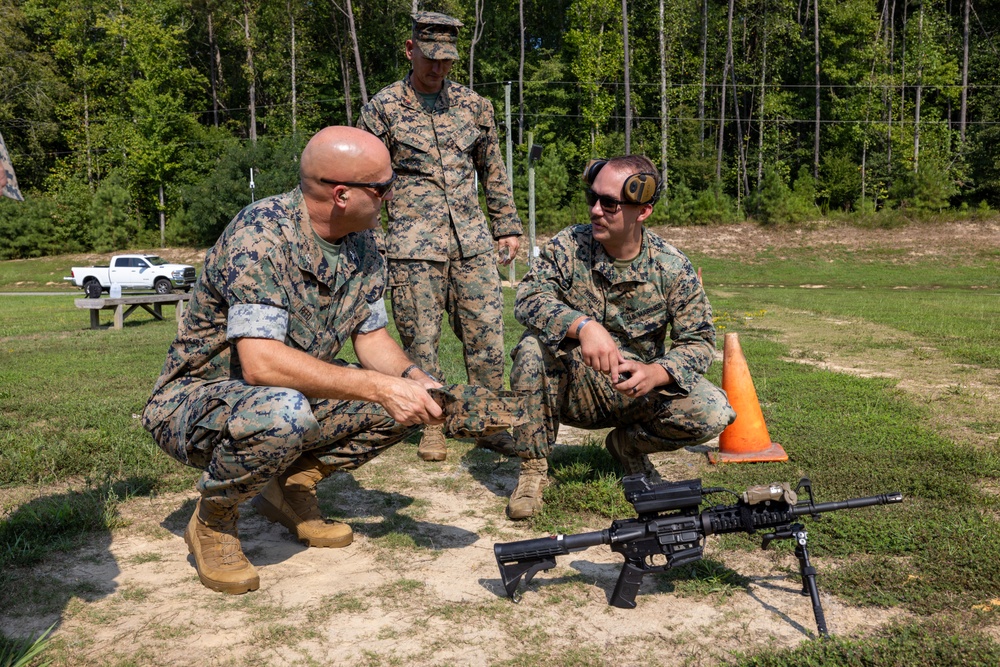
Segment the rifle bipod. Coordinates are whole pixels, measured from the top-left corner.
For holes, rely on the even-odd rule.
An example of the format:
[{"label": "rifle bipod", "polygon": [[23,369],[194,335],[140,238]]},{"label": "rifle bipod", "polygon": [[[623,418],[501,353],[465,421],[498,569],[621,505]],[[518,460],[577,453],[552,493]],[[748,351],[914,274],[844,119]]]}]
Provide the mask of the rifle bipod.
[{"label": "rifle bipod", "polygon": [[789,524],[763,536],[762,549],[766,549],[771,541],[778,539],[794,539],[796,543],[795,554],[799,562],[803,586],[801,595],[810,597],[819,635],[829,636],[816,582],[816,569],[810,562],[807,545],[807,532],[802,524],[798,523]]}]

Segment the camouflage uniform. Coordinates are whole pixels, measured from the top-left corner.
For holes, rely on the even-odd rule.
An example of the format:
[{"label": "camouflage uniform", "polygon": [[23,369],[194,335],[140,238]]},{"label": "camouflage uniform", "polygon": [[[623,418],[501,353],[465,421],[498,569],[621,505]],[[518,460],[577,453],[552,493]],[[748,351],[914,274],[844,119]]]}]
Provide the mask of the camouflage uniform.
[{"label": "camouflage uniform", "polygon": [[6,182],[0,189],[0,196],[5,196],[18,201],[23,201],[23,197],[18,187],[11,160],[2,135],[0,135],[0,171],[5,178],[0,177],[0,183]]},{"label": "camouflage uniform", "polygon": [[236,217],[209,252],[181,327],[143,414],[143,423],[164,451],[181,462],[205,470],[196,487],[205,496],[229,499],[234,504],[255,494],[307,450],[333,469],[354,469],[418,428],[398,425],[380,405],[368,402],[312,399],[288,388],[249,385],[243,378],[235,340],[245,337],[275,339],[328,363],[345,364],[334,358],[354,332],[371,332],[388,324],[383,299],[384,267],[372,230],[344,236],[338,268],[332,271],[317,243],[300,189],[253,203]]},{"label": "camouflage uniform", "polygon": [[[593,239],[591,225],[578,225],[559,232],[544,248],[518,289],[514,316],[528,328],[512,354],[514,361],[510,384],[513,390],[541,393],[543,419],[514,429],[515,441],[534,445],[544,457],[556,441],[559,422],[587,429],[619,427],[641,453],[670,450],[706,441],[720,432],[736,418],[723,392],[703,378],[715,355],[715,333],[710,305],[694,270],[684,254],[644,228],[640,253],[629,267],[619,272],[601,244]],[[579,343],[566,335],[572,322],[583,315],[603,324],[628,360],[660,364],[670,375],[673,382],[635,400],[614,390],[610,377],[585,365]],[[669,328],[670,348],[665,345]]]},{"label": "camouflage uniform", "polygon": [[[397,177],[394,198],[387,202],[388,222],[386,245],[394,319],[405,351],[427,371],[443,379],[438,357],[442,313],[447,311],[452,329],[463,343],[469,382],[496,391],[503,390],[503,304],[494,239],[523,233],[503,165],[491,103],[468,88],[446,79],[434,109],[429,112],[407,77],[381,90],[362,110],[358,126],[380,137],[390,152]],[[484,185],[490,222],[484,216],[478,200],[476,174]]]}]

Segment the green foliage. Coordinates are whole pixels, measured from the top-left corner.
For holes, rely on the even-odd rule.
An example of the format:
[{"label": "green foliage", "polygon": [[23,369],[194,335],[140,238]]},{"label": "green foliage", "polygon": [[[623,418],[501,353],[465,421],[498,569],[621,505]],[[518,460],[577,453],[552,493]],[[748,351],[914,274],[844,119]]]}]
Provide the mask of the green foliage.
[{"label": "green foliage", "polygon": [[[558,143],[545,146],[542,156],[534,165],[535,208],[536,230],[553,232],[578,222],[584,222],[587,218],[586,210],[579,204],[580,196],[575,191],[569,191],[570,177],[562,157],[563,147]],[[520,215],[527,229],[529,210],[529,183],[528,168],[526,164],[521,170],[515,170],[515,202]],[[569,198],[576,199],[577,207],[568,206],[565,202]],[[581,209],[578,214],[582,214],[582,219],[575,218],[573,208]]]},{"label": "green foliage", "polygon": [[[124,1],[2,0],[4,21],[0,33],[0,124],[28,199],[50,199],[56,204],[22,205],[23,225],[0,219],[5,231],[0,257],[25,257],[57,252],[120,247],[124,239],[158,243],[161,213],[170,242],[208,243],[248,200],[248,168],[271,169],[267,156],[251,160],[251,107],[260,141],[297,144],[326,124],[354,124],[362,101],[347,20],[327,3],[190,3],[183,0]],[[787,185],[801,166],[812,168],[815,102],[810,6],[784,0],[736,6],[738,41],[725,109],[720,108],[728,4],[707,3],[704,30],[713,37],[701,48],[703,2],[690,0],[667,3],[661,29],[657,4],[628,2],[632,123],[630,152],[649,155],[669,173],[670,187],[653,221],[674,224],[705,224],[740,220],[743,201],[749,214],[770,224],[812,216],[815,202],[827,212],[856,211],[861,223],[890,226],[893,217],[874,217],[880,208],[902,206],[908,214],[945,211],[951,204],[1000,206],[1000,169],[996,154],[998,21],[988,11],[972,34],[965,142],[956,128],[961,94],[961,3],[912,5],[887,17],[873,0],[819,4],[821,177],[815,194],[785,194],[776,180],[757,184],[755,165],[766,165]],[[623,5],[615,0],[560,0],[555,2],[487,3],[475,52],[474,88],[492,101],[502,123],[505,82],[512,82],[512,125],[499,130],[522,144],[530,130],[548,150],[539,170],[538,228],[549,232],[586,219],[571,182],[588,158],[625,153]],[[409,67],[401,48],[410,31],[409,8],[399,3],[356,2],[353,6],[361,64],[368,95],[403,76]],[[465,21],[453,78],[468,83],[475,9],[469,0],[448,0],[421,8],[449,12]],[[88,225],[74,230],[65,195],[70,195]],[[518,165],[517,201],[526,206],[525,183]],[[524,81],[520,76],[521,15],[524,19]],[[87,196],[66,191],[69,183],[86,184]],[[723,135],[720,178],[715,175],[720,131]],[[741,146],[734,125],[737,110],[744,125]],[[232,142],[249,144],[234,156]],[[92,212],[89,196],[102,199]]]},{"label": "green foliage", "polygon": [[860,196],[861,188],[861,180],[860,167],[848,156],[829,154],[823,158],[821,169],[821,177],[827,208],[832,209],[850,210]]},{"label": "green foliage", "polygon": [[689,220],[693,224],[727,223],[736,222],[738,218],[732,198],[723,191],[720,183],[716,182],[709,188],[700,192],[693,202]]},{"label": "green foliage", "polygon": [[909,171],[905,173],[896,182],[890,193],[891,197],[899,202],[900,208],[913,210],[919,213],[940,212],[949,206],[949,198],[955,194],[957,189],[945,171],[932,162],[926,162],[921,164],[918,172]]},{"label": "green foliage", "polygon": [[765,225],[791,224],[815,218],[819,213],[810,194],[812,180],[807,171],[801,171],[797,183],[798,188],[790,190],[775,168],[768,166],[764,171],[760,192],[751,197],[748,202],[748,208],[752,211],[755,218]]},{"label": "green foliage", "polygon": [[132,206],[131,192],[128,188],[124,177],[120,172],[116,171],[102,181],[90,202],[88,232],[89,248],[99,252],[105,252],[138,246],[140,227]]},{"label": "green foliage", "polygon": [[252,202],[249,185],[252,168],[254,182],[253,199],[260,199],[282,193],[295,187],[298,182],[298,157],[304,145],[302,136],[274,140],[262,139],[255,144],[228,141],[219,158],[213,162],[213,168],[204,179],[182,190],[183,207],[170,238],[176,242],[210,246],[240,210]]},{"label": "green foliage", "polygon": [[0,632],[0,667],[47,667],[51,662],[47,660],[39,662],[39,658],[46,649],[48,644],[46,638],[56,626],[51,626],[36,639],[32,640],[28,639],[22,640],[8,639]]}]

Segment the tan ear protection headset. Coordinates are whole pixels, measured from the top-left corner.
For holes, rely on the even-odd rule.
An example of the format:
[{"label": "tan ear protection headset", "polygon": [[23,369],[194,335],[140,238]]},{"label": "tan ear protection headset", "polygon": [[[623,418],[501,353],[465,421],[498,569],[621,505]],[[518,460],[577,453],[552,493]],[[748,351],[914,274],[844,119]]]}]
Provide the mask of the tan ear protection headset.
[{"label": "tan ear protection headset", "polygon": [[[660,192],[658,185],[658,178],[656,174],[643,172],[631,175],[625,180],[621,194],[622,202],[630,204],[641,205],[654,204],[658,199]],[[608,160],[604,159],[594,159],[589,162],[584,171],[583,178],[588,187],[591,187],[601,169],[607,164]]]}]

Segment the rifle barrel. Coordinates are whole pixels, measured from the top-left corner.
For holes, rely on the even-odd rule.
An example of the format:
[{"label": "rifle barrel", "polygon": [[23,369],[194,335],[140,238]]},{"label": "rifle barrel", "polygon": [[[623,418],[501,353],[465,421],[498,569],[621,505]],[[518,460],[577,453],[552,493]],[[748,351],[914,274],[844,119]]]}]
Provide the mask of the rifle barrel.
[{"label": "rifle barrel", "polygon": [[801,516],[809,514],[816,514],[825,512],[879,505],[901,503],[903,499],[901,492],[893,492],[874,496],[813,504],[796,505],[789,510],[795,516]]}]

